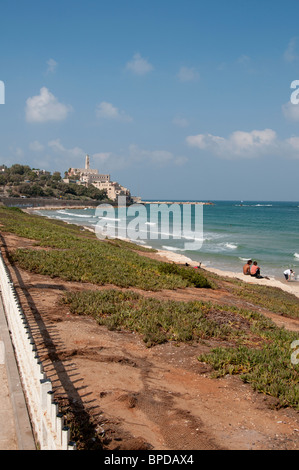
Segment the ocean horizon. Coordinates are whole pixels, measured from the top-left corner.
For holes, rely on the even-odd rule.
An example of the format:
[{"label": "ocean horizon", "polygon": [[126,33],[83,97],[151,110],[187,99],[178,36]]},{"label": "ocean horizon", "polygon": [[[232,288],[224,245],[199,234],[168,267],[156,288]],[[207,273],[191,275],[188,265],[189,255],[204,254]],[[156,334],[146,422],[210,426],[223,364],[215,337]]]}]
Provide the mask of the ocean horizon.
[{"label": "ocean horizon", "polygon": [[[189,200],[183,201],[166,201],[175,204],[189,202],[194,208],[196,202],[210,202],[212,205],[203,205],[203,231],[199,234],[200,248],[195,244],[193,249],[184,237],[177,239],[173,237],[174,224],[170,219],[169,230],[165,232],[165,226],[149,219],[149,211],[152,204],[157,201],[147,199],[146,214],[141,215],[138,220],[141,237],[134,242],[160,250],[172,251],[182,255],[209,268],[219,269],[224,271],[241,272],[243,266],[248,259],[256,260],[260,266],[262,275],[283,279],[283,271],[288,268],[292,268],[299,275],[299,201],[194,201]],[[36,214],[91,228],[95,228],[100,219],[96,216],[96,208],[85,208],[76,209],[65,208],[55,209],[37,209]],[[117,207],[112,217],[106,217],[106,223],[112,227],[116,225],[123,228],[123,224],[131,221],[135,218],[131,216],[124,221],[123,210],[119,214]],[[191,226],[193,226],[196,215],[193,210],[191,214]],[[154,235],[155,239],[149,238],[149,234]],[[195,240],[198,235],[194,233]]]}]

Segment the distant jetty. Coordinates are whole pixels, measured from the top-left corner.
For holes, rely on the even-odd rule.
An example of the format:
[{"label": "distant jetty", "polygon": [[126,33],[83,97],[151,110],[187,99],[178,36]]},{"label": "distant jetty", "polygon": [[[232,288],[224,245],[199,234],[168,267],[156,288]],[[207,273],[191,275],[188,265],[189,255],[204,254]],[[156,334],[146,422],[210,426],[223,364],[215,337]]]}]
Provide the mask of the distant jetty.
[{"label": "distant jetty", "polygon": [[186,201],[147,201],[141,201],[142,204],[184,204],[207,205],[214,205],[214,203],[212,202],[204,202]]}]

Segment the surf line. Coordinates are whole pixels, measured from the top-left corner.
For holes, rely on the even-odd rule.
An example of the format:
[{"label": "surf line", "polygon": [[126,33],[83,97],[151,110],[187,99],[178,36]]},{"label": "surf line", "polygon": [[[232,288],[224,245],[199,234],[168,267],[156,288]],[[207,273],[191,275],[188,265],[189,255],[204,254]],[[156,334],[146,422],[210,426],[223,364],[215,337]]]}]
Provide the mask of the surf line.
[{"label": "surf line", "polygon": [[[169,238],[184,240],[184,249],[198,250],[202,247],[203,241],[203,205],[194,205],[193,217],[192,214],[192,206],[174,203],[169,206],[163,204],[159,205],[155,204],[151,205],[137,204],[126,206],[126,197],[118,197],[118,212],[116,217],[115,207],[109,204],[101,204],[96,208],[95,217],[99,219],[95,227],[96,236],[100,239],[109,238],[118,238],[127,239],[132,241],[148,239],[146,240],[169,239]],[[122,223],[121,226],[114,222],[121,219]],[[147,230],[141,228],[146,224]],[[160,230],[155,229],[160,224]],[[107,223],[108,220],[115,223]]]}]

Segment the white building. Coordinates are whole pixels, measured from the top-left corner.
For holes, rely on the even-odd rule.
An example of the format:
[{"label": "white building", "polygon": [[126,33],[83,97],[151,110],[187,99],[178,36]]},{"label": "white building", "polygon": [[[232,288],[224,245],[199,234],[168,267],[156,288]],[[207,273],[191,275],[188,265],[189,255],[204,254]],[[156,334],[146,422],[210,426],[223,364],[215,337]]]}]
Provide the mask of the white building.
[{"label": "white building", "polygon": [[90,169],[90,159],[88,155],[86,155],[85,160],[85,168],[71,168],[68,173],[69,177],[79,176],[79,180],[77,180],[77,184],[81,184],[86,185],[91,184],[100,190],[106,190],[108,198],[113,201],[117,200],[117,196],[125,196],[130,197],[130,191],[116,182],[111,182],[109,174],[100,174],[97,169]]},{"label": "white building", "polygon": [[[99,176],[99,173],[97,169],[90,169],[90,160],[88,155],[86,155],[85,160],[85,168],[71,168],[68,173],[69,176],[81,176],[79,177],[86,176],[90,176],[94,175],[95,176]],[[110,175],[105,175],[108,176]]]}]

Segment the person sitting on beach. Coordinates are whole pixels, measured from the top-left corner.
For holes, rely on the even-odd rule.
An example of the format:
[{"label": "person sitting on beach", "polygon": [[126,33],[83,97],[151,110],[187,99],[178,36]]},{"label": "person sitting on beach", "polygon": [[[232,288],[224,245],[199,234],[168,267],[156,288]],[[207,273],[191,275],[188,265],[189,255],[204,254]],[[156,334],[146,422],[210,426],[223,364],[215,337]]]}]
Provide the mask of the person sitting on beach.
[{"label": "person sitting on beach", "polygon": [[261,278],[263,276],[260,276],[260,269],[258,265],[257,266],[257,261],[254,261],[253,264],[250,269],[250,275],[253,277]]},{"label": "person sitting on beach", "polygon": [[198,266],[194,266],[194,269],[200,269],[201,268],[201,264],[200,262]]},{"label": "person sitting on beach", "polygon": [[260,271],[260,269],[258,265],[257,266],[257,261],[254,261],[252,267],[251,265],[250,273],[251,277],[256,277],[257,279],[261,279],[266,278],[264,279],[268,279],[270,278],[261,276]]},{"label": "person sitting on beach", "polygon": [[252,260],[248,260],[246,264],[243,267],[243,274],[246,275],[250,275],[250,270],[252,262]]},{"label": "person sitting on beach", "polygon": [[294,273],[295,272],[291,269],[288,269],[284,271],[284,274],[286,281],[290,281],[291,277]]}]

